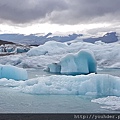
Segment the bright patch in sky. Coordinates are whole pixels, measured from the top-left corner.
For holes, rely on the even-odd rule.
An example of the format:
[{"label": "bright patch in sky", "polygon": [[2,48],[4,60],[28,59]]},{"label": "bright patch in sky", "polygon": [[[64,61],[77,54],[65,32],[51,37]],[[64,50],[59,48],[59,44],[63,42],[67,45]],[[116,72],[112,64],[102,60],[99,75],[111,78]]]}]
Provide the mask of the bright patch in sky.
[{"label": "bright patch in sky", "polygon": [[34,24],[27,26],[14,26],[10,25],[12,26],[5,24],[1,24],[0,27],[0,33],[13,33],[28,34],[43,33],[47,34],[47,33],[51,32],[56,34],[63,33],[79,33],[83,32],[82,33],[86,32],[86,31],[91,29],[100,28],[108,27],[111,25],[107,23],[91,24],[87,24],[71,25],[66,25],[50,24],[46,23],[44,24],[36,24],[32,25]]}]

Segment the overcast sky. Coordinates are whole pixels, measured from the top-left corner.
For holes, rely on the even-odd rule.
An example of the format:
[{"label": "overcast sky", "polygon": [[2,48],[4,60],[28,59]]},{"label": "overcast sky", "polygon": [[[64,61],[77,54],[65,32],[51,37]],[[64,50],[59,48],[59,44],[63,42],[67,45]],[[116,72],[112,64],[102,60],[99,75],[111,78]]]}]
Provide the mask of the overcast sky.
[{"label": "overcast sky", "polygon": [[[119,30],[120,16],[120,0],[0,0],[0,30],[5,32],[10,31],[14,32],[16,30],[15,29],[19,31],[31,30],[36,28],[36,32],[42,32],[41,28],[42,28],[44,33],[46,31],[53,32],[58,31],[62,32],[72,31],[72,29],[78,31],[83,31],[88,28],[87,27],[88,25],[89,32],[91,28],[93,32],[94,31],[93,29],[101,28],[104,31],[109,28],[113,30],[114,29],[115,29]],[[5,27],[2,30],[1,27]]]}]

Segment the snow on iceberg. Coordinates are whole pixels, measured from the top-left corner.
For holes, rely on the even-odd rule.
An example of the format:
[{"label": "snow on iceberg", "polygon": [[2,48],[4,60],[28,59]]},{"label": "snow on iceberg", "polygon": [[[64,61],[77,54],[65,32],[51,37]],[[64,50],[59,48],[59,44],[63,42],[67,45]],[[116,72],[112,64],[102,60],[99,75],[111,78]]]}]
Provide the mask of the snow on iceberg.
[{"label": "snow on iceberg", "polygon": [[54,54],[55,53],[56,54],[61,52],[62,50],[63,52],[65,47],[66,49],[67,45],[67,44],[54,41],[49,41],[44,44],[37,47],[35,47],[28,51],[27,54],[29,56],[36,56],[48,54]]},{"label": "snow on iceberg", "polygon": [[117,77],[105,74],[95,74],[91,73],[93,74],[85,75],[70,76],[64,75],[53,75],[44,77],[40,77],[31,79],[24,81],[18,81],[8,80],[4,79],[0,80],[0,85],[2,86],[6,86],[8,87],[12,85],[14,89],[25,93],[34,94],[50,94],[55,95],[64,94],[83,95],[98,96],[102,97],[104,96],[108,96],[113,95],[111,96],[117,95],[115,96],[120,96],[120,77]]},{"label": "snow on iceberg", "polygon": [[6,65],[0,65],[0,78],[14,79],[17,80],[27,80],[28,78],[27,71],[21,68],[15,67],[16,66]]},{"label": "snow on iceberg", "polygon": [[97,71],[97,64],[93,53],[92,52],[92,51],[84,49],[85,50],[81,50],[76,54],[69,54],[64,57],[64,59],[63,57],[59,63],[57,63],[49,64],[47,70],[50,72],[56,73],[67,74],[73,74],[71,75],[79,74],[83,74],[96,73]]}]

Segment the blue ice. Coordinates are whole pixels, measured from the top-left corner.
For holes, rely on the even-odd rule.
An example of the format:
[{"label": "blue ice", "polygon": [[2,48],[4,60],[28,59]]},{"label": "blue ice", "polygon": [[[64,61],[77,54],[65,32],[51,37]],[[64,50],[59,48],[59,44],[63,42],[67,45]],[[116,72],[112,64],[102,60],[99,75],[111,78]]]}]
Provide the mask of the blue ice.
[{"label": "blue ice", "polygon": [[27,80],[28,78],[27,71],[25,69],[16,67],[15,66],[7,65],[0,65],[0,78],[4,78],[18,80]]},{"label": "blue ice", "polygon": [[65,74],[75,75],[76,74],[86,74],[93,73],[97,73],[97,63],[95,59],[94,55],[92,51],[88,50],[84,49],[86,50],[80,50],[78,53],[74,54],[69,54],[67,55],[63,58],[62,58],[60,62],[55,64],[56,63],[49,64],[48,67],[48,71],[51,72]]}]

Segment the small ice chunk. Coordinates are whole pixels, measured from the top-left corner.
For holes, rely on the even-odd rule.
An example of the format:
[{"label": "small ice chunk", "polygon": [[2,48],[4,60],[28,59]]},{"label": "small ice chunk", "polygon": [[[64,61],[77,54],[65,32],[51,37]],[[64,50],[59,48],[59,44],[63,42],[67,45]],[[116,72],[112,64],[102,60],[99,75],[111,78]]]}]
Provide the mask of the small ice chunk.
[{"label": "small ice chunk", "polygon": [[7,65],[0,65],[0,78],[4,78],[18,80],[24,80],[28,79],[27,71],[25,69],[16,67],[15,66]]}]

